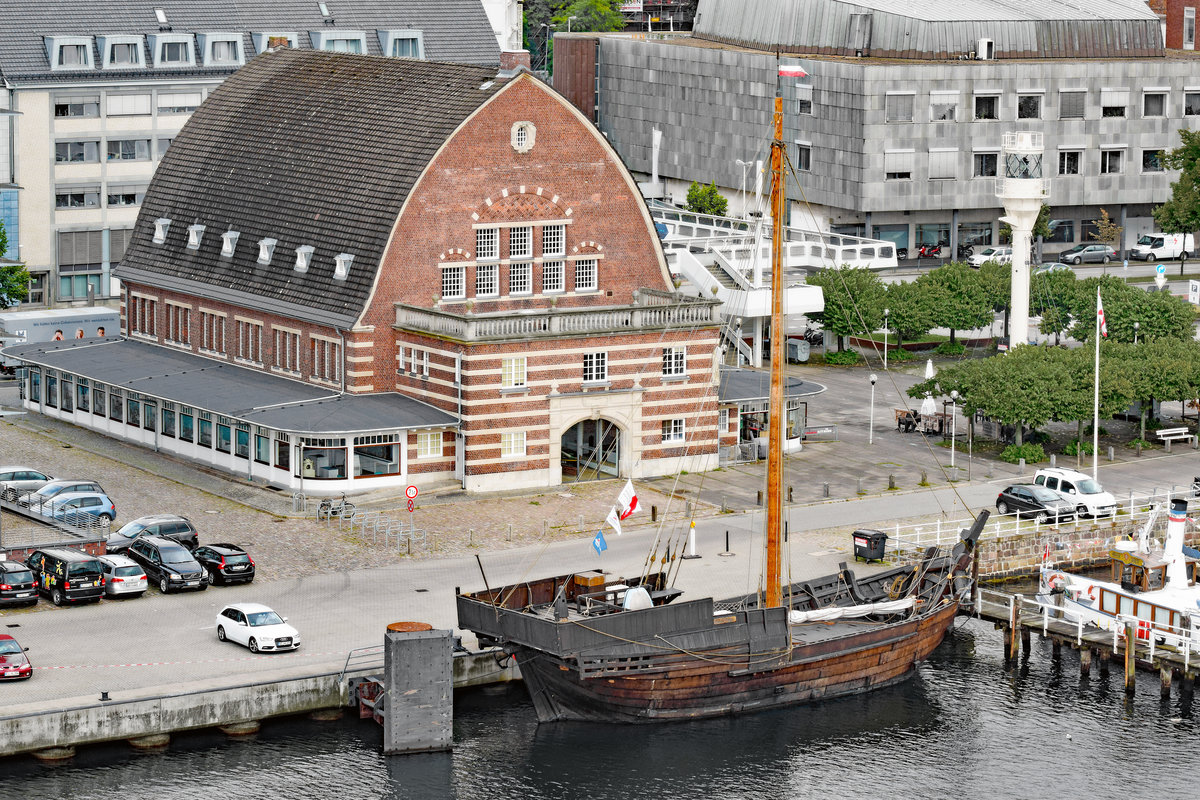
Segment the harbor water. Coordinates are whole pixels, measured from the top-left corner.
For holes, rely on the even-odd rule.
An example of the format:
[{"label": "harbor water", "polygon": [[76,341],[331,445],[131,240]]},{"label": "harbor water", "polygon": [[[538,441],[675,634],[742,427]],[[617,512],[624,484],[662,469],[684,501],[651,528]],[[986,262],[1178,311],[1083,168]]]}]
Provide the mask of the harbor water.
[{"label": "harbor water", "polygon": [[1000,633],[980,622],[962,620],[912,679],[896,687],[814,705],[708,721],[649,726],[560,723],[539,726],[521,684],[460,693],[455,704],[454,752],[384,758],[379,725],[348,713],[336,723],[297,719],[268,721],[252,739],[232,740],[215,731],[175,736],[166,751],[138,754],[123,743],[81,749],[70,763],[49,767],[26,757],[0,761],[0,778],[7,797],[110,800],[114,797],[186,799],[257,798],[411,798],[423,800],[567,799],[822,798],[1046,798],[1066,795],[1088,799],[1192,796],[1197,727],[1191,700],[1175,690],[1169,700],[1160,700],[1157,674],[1141,673],[1136,697],[1126,700],[1120,664],[1104,676],[1096,664],[1090,677],[1080,677],[1078,656],[1065,647],[1056,658],[1049,642],[1034,637],[1031,653],[1011,668],[1004,665]]}]

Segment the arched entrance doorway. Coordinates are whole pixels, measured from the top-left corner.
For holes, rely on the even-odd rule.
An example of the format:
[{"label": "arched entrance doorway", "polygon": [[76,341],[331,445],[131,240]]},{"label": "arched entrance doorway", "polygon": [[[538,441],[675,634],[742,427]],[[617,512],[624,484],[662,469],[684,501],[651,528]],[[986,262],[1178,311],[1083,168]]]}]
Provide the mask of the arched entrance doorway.
[{"label": "arched entrance doorway", "polygon": [[603,419],[585,419],[571,426],[563,434],[561,440],[561,464],[563,480],[592,480],[619,476],[621,432],[616,423]]}]

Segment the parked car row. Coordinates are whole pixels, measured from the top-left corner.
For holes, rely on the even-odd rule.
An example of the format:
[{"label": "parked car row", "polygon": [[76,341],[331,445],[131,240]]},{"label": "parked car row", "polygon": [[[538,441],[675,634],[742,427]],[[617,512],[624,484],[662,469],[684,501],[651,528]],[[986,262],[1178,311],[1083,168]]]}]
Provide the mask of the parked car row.
[{"label": "parked car row", "polygon": [[1018,484],[1007,487],[999,493],[995,504],[999,514],[1015,513],[1021,516],[1031,517],[1040,522],[1068,520],[1074,517],[1090,516],[1095,517],[1112,516],[1116,510],[1116,501],[1113,495],[1105,490],[1090,476],[1073,470],[1052,467],[1036,470],[1033,484]]},{"label": "parked car row", "polygon": [[0,495],[5,501],[19,504],[52,519],[76,526],[83,526],[95,524],[109,525],[116,517],[116,505],[96,481],[71,479],[56,479],[37,470],[20,466],[0,466]]}]

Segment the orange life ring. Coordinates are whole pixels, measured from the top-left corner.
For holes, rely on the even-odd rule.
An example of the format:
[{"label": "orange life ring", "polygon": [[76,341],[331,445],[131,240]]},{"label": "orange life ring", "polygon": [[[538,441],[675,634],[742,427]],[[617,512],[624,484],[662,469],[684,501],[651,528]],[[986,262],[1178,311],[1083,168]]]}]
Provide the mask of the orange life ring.
[{"label": "orange life ring", "polygon": [[1096,599],[1096,587],[1093,585],[1089,585],[1087,592],[1088,596],[1090,600],[1095,601]]}]

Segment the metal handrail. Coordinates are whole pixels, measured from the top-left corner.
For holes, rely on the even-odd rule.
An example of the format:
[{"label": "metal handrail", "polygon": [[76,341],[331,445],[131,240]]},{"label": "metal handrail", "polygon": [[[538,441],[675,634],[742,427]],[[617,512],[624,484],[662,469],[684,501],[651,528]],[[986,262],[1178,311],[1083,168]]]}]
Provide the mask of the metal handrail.
[{"label": "metal handrail", "polygon": [[[344,682],[346,673],[350,670],[352,661],[357,662],[364,662],[368,660],[370,656],[383,654],[384,648],[382,645],[351,649],[347,654],[346,660],[342,669],[338,677],[339,684]],[[372,665],[355,665],[354,670],[367,669]],[[380,661],[379,666],[383,666],[382,661]]]}]

